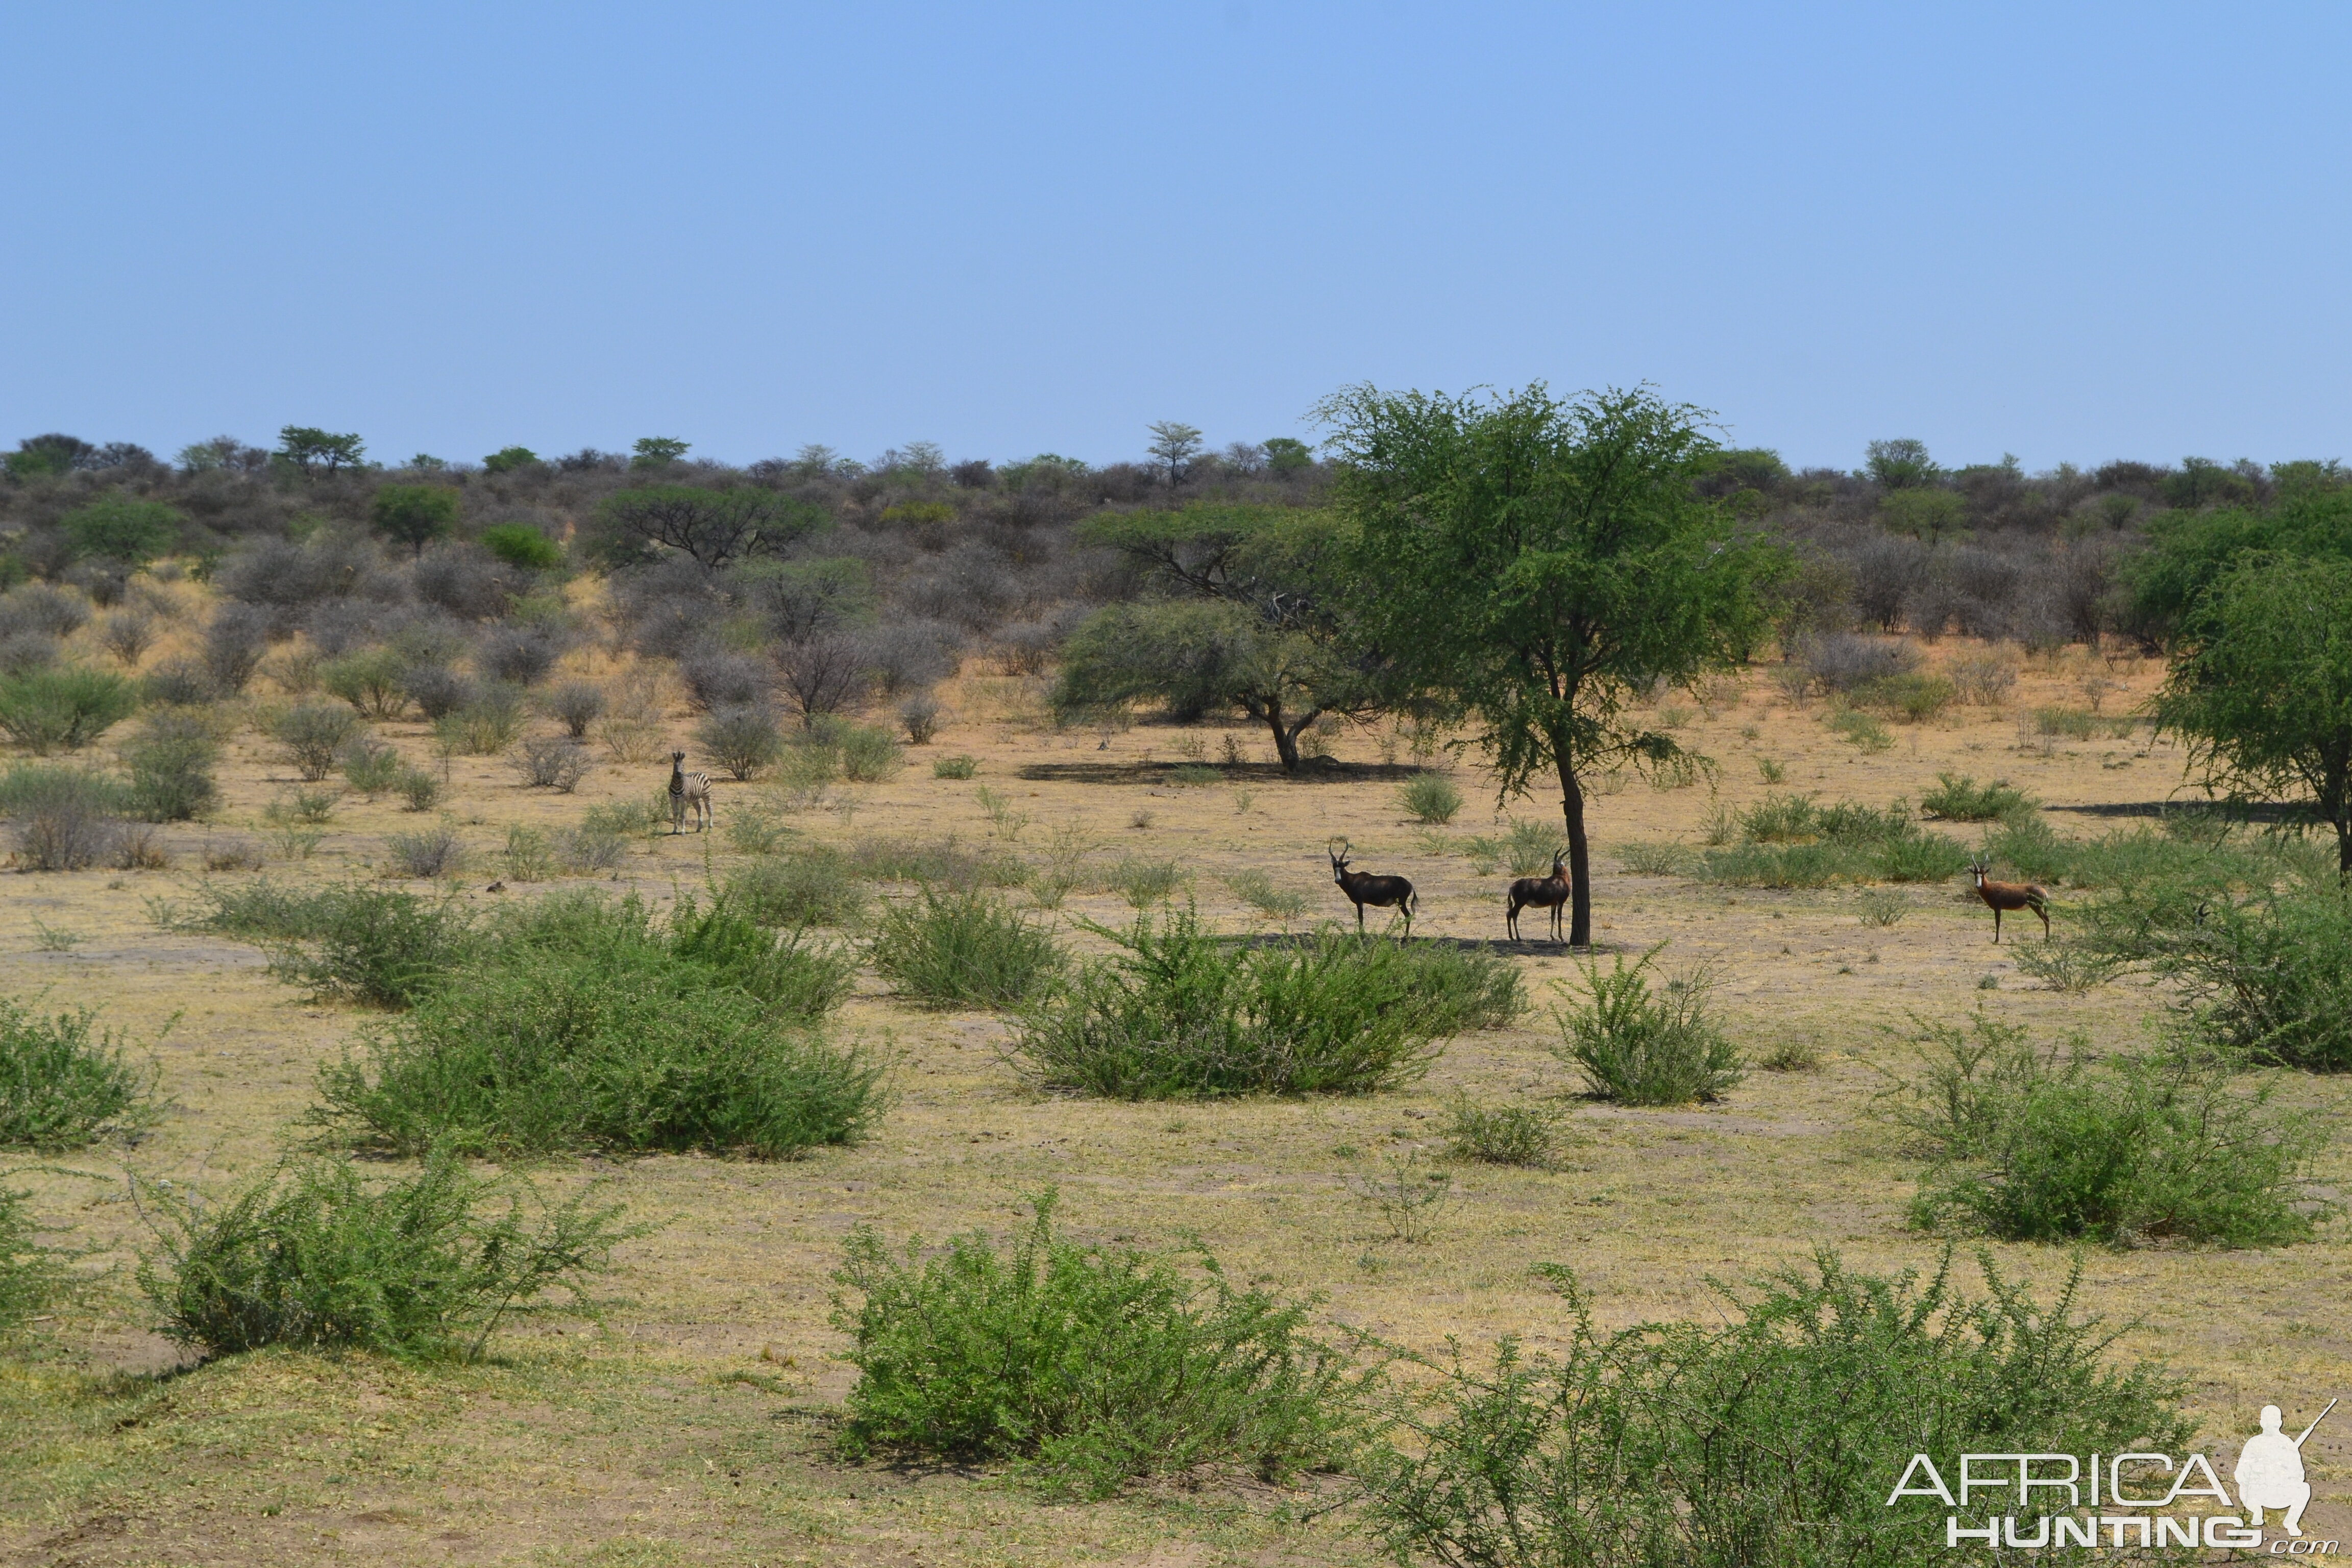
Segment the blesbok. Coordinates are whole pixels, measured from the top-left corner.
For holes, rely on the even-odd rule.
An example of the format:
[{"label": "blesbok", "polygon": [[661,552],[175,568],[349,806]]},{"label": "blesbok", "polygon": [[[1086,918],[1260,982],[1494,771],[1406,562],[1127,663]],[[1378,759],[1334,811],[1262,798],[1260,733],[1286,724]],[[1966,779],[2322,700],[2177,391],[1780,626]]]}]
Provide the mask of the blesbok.
[{"label": "blesbok", "polygon": [[1529,906],[1549,909],[1552,939],[1564,942],[1561,926],[1563,911],[1571,893],[1571,883],[1565,868],[1563,853],[1555,851],[1549,874],[1542,878],[1525,877],[1511,882],[1507,898],[1507,931],[1511,942],[1521,941],[1517,925],[1520,910]]},{"label": "blesbok", "polygon": [[1969,865],[1978,894],[1992,910],[1995,918],[1994,943],[1999,943],[2002,912],[2029,909],[2040,918],[2044,928],[2045,941],[2050,938],[2050,925],[2046,901],[2048,897],[2047,889],[2036,884],[2005,882],[1987,879],[1989,863],[1979,858]]},{"label": "blesbok", "polygon": [[691,808],[695,815],[697,830],[699,834],[714,817],[709,777],[706,773],[683,771],[684,751],[673,752],[673,770],[668,785],[674,837],[681,832],[688,811]]},{"label": "blesbok", "polygon": [[1403,917],[1408,939],[1416,896],[1412,882],[1399,876],[1361,873],[1349,869],[1349,846],[1343,840],[1338,849],[1328,849],[1336,883],[1355,906],[1360,933],[1364,928],[1364,906],[1398,909]]}]

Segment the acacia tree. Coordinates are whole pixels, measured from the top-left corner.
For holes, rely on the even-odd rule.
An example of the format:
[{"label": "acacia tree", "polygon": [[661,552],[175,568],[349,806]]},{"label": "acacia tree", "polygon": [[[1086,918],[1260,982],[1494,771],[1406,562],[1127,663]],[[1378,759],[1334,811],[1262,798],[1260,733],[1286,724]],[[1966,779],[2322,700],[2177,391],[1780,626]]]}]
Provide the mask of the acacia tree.
[{"label": "acacia tree", "polygon": [[680,551],[713,569],[742,558],[778,552],[795,540],[825,525],[825,514],[810,503],[764,489],[716,489],[687,485],[664,485],[621,490],[608,496],[599,509],[598,521],[605,537],[606,552],[622,560],[643,559],[665,549]]},{"label": "acacia tree", "polygon": [[2182,736],[2210,784],[2236,795],[2278,799],[2307,792],[2318,814],[2339,836],[2339,876],[2352,883],[2352,561],[2256,554],[2222,575],[2190,608],[2157,710],[2159,729]]},{"label": "acacia tree", "polygon": [[1331,515],[1281,509],[1203,507],[1166,513],[1121,514],[1097,520],[1082,531],[1086,542],[1116,549],[1143,569],[1147,585],[1160,599],[1097,612],[1065,645],[1055,706],[1066,715],[1117,708],[1141,696],[1160,699],[1175,713],[1196,715],[1216,706],[1237,707],[1267,728],[1285,771],[1300,767],[1299,735],[1327,712],[1361,719],[1377,710],[1383,694],[1381,663],[1354,640],[1339,612],[1340,533]]},{"label": "acacia tree", "polygon": [[1768,587],[1790,570],[1785,552],[1749,531],[1695,488],[1717,447],[1702,431],[1703,411],[1663,402],[1646,390],[1591,392],[1563,404],[1538,383],[1510,395],[1454,397],[1356,387],[1320,406],[1338,459],[1335,501],[1355,531],[1351,614],[1391,661],[1406,692],[1478,721],[1506,800],[1548,772],[1558,777],[1572,879],[1570,943],[1590,945],[1591,897],[1584,781],[1597,767],[1671,763],[1684,757],[1670,737],[1634,727],[1624,711],[1633,695],[1661,680],[1686,685],[1706,669],[1731,665],[1765,633]]},{"label": "acacia tree", "polygon": [[373,499],[371,512],[373,525],[390,539],[411,545],[413,555],[420,556],[424,543],[450,533],[460,512],[457,491],[445,486],[421,485],[383,485]]}]

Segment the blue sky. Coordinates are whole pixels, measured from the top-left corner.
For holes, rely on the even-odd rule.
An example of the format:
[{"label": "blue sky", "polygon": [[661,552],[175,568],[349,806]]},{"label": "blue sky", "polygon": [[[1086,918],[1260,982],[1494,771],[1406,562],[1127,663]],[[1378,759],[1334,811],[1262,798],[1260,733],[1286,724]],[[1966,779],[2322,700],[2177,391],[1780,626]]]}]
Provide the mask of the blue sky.
[{"label": "blue sky", "polygon": [[1311,434],[1307,411],[1334,388],[1651,383],[1798,464],[1854,467],[1873,437],[1917,436],[1943,460],[2348,457],[2352,10],[2338,6],[1331,5],[1215,0],[1128,5],[58,5],[14,9],[0,69],[0,139],[10,190],[0,237],[0,442],[52,428],[172,450],[224,430],[259,441],[289,421],[362,432],[373,456],[472,458],[515,441],[548,453],[667,434],[737,461],[823,442],[860,457],[917,438],[1000,461],[1049,449],[1103,462],[1139,453],[1148,420],[1188,419],[1216,441]]}]

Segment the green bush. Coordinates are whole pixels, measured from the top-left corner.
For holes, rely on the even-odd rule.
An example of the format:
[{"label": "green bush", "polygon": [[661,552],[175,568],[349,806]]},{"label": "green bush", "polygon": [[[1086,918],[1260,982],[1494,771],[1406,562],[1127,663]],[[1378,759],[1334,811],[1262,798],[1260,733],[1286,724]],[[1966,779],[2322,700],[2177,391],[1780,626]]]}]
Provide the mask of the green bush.
[{"label": "green bush", "polygon": [[439,798],[442,787],[439,780],[425,771],[404,765],[394,783],[394,789],[402,798],[405,810],[422,812],[431,809]]},{"label": "green bush", "polygon": [[1181,866],[1175,860],[1130,856],[1122,858],[1108,873],[1108,882],[1132,907],[1141,911],[1166,900],[1185,885],[1185,877]]},{"label": "green bush", "polygon": [[120,818],[132,805],[124,787],[103,775],[64,765],[17,763],[0,781],[0,815],[10,818],[21,867],[34,871],[68,871],[83,869],[114,855],[122,837]]},{"label": "green bush", "polygon": [[1885,710],[1906,721],[1916,722],[1937,717],[1958,698],[1956,683],[1943,677],[1916,671],[1879,677],[1854,687],[1853,700],[1863,705]]},{"label": "green bush", "polygon": [[435,826],[414,833],[387,834],[384,844],[390,864],[385,875],[421,879],[430,879],[460,875],[467,860],[461,838],[446,819]]},{"label": "green bush", "polygon": [[784,747],[775,714],[765,707],[748,705],[716,710],[698,726],[694,736],[697,747],[739,782],[751,780],[773,763]]},{"label": "green bush", "polygon": [[14,1334],[68,1289],[70,1282],[58,1250],[40,1242],[41,1229],[29,1212],[29,1194],[0,1186],[0,1340]]},{"label": "green bush", "polygon": [[1446,1130],[1450,1153],[1459,1159],[1545,1170],[1555,1169],[1559,1163],[1558,1140],[1561,1113],[1553,1107],[1508,1106],[1484,1108],[1473,1104],[1465,1095],[1456,1097]]},{"label": "green bush", "polygon": [[63,532],[78,556],[100,558],[136,568],[166,552],[178,539],[182,518],[172,507],[160,502],[137,500],[121,495],[109,495],[71,510],[60,520]]},{"label": "green bush", "polygon": [[86,1009],[43,1018],[11,998],[0,997],[0,1145],[51,1151],[85,1147],[109,1131],[131,1131],[152,1119],[154,1070],[131,1064],[115,1034],[93,1029],[95,1015]]},{"label": "green bush", "polygon": [[1921,796],[1921,810],[1927,815],[1950,821],[1971,822],[1996,821],[2010,822],[2025,818],[2037,809],[2032,798],[1999,779],[1979,786],[1970,776],[1939,772],[1937,787]]},{"label": "green bush", "polygon": [[190,710],[165,710],[151,713],[134,737],[121,747],[121,759],[129,776],[126,812],[146,822],[171,822],[195,819],[210,812],[219,798],[215,772],[221,746],[211,720]]},{"label": "green bush", "polygon": [[1219,767],[1204,763],[1185,763],[1171,768],[1168,777],[1170,782],[1181,787],[1199,787],[1213,785],[1223,782],[1224,774]]},{"label": "green bush", "polygon": [[790,931],[810,926],[841,927],[856,923],[865,910],[868,896],[845,854],[829,846],[810,846],[792,853],[763,856],[737,869],[726,881],[726,893],[733,907],[761,925]]},{"label": "green bush", "polygon": [[1144,913],[1125,931],[1087,927],[1118,944],[1111,957],[1083,963],[1073,981],[1030,1011],[1014,1047],[1034,1077],[1049,1087],[1129,1100],[1209,1098],[1245,1094],[1369,1093],[1412,1081],[1427,1071],[1444,1037],[1515,1016],[1521,1001],[1516,969],[1483,951],[1360,940],[1333,925],[1297,942],[1251,947],[1223,942],[1203,931],[1189,908],[1156,922]]},{"label": "green bush", "polygon": [[1616,852],[1621,867],[1631,874],[1644,876],[1671,876],[1686,874],[1698,865],[1698,858],[1688,846],[1674,841],[1653,841],[1620,846]]},{"label": "green bush", "polygon": [[859,875],[870,880],[901,882],[963,889],[1022,886],[1030,877],[1030,868],[1016,856],[1003,850],[962,848],[951,836],[943,840],[870,838],[860,841],[853,850],[852,860]]},{"label": "green bush", "polygon": [[509,523],[491,526],[479,534],[479,542],[493,556],[512,565],[532,570],[553,570],[563,563],[562,546],[536,527],[521,523]]},{"label": "green bush", "polygon": [[392,720],[400,717],[410,702],[405,688],[406,660],[394,649],[381,647],[359,650],[322,663],[319,669],[320,683],[329,693],[351,704],[362,717],[372,720]]},{"label": "green bush", "polygon": [[1310,1301],[1287,1301],[1262,1289],[1235,1289],[1206,1252],[1194,1248],[1195,1279],[1173,1258],[1081,1246],[1054,1233],[1052,1194],[1036,1200],[1034,1223],[1003,1252],[982,1232],[951,1237],[945,1251],[927,1256],[919,1240],[897,1258],[868,1226],[854,1229],[837,1280],[859,1298],[835,1306],[834,1325],[852,1340],[847,1358],[858,1370],[840,1444],[849,1458],[883,1454],[1016,1462],[1048,1484],[1088,1497],[1108,1497],[1128,1479],[1238,1465],[1267,1482],[1334,1460],[1344,1447],[1356,1379],[1346,1359],[1305,1336]]},{"label": "green bush", "polygon": [[1631,1105],[1656,1106],[1715,1100],[1744,1075],[1739,1055],[1713,1021],[1707,1006],[1711,983],[1705,972],[1668,982],[1654,994],[1647,975],[1660,948],[1653,948],[1629,968],[1620,954],[1607,974],[1590,960],[1581,964],[1588,1001],[1556,1014],[1562,1037],[1554,1053],[1581,1070],[1594,1097]]},{"label": "green bush", "polygon": [[1013,1007],[1035,995],[1060,974],[1065,959],[1046,926],[977,889],[936,889],[926,885],[914,900],[889,904],[883,911],[869,953],[877,970],[903,996],[933,1007],[982,1006]]},{"label": "green bush", "polygon": [[2081,740],[2090,740],[2101,728],[2100,720],[2087,710],[2056,707],[2041,707],[2033,710],[2032,722],[2035,732],[2041,736]]},{"label": "green bush", "polygon": [[1398,798],[1401,808],[1414,819],[1424,824],[1442,825],[1450,823],[1462,808],[1465,797],[1450,779],[1440,773],[1425,773],[1416,775],[1401,788]]},{"label": "green bush", "polygon": [[297,769],[303,780],[315,783],[325,779],[335,768],[346,746],[361,730],[363,721],[349,708],[320,703],[303,703],[269,716],[264,726],[266,732],[279,744],[281,760]]},{"label": "green bush", "polygon": [[1847,801],[1822,806],[1809,795],[1772,795],[1736,816],[1740,844],[1705,852],[1700,873],[1715,882],[1780,889],[1823,887],[1841,880],[1941,881],[1967,867],[1969,852],[1951,837],[1921,830],[1901,801],[1882,809]]},{"label": "green bush", "polygon": [[1982,1264],[1990,1294],[1969,1300],[1945,1264],[1928,1282],[1853,1272],[1825,1248],[1809,1268],[1769,1275],[1746,1294],[1724,1289],[1722,1308],[1705,1323],[1645,1322],[1609,1332],[1596,1329],[1588,1301],[1565,1268],[1541,1268],[1563,1292],[1569,1315],[1556,1355],[1534,1355],[1506,1339],[1490,1366],[1424,1363],[1438,1383],[1423,1394],[1397,1394],[1388,1438],[1365,1449],[1357,1466],[1370,1532],[1397,1561],[1552,1568],[1809,1568],[1815,1564],[1930,1564],[1947,1561],[1944,1505],[1933,1499],[1887,1499],[1915,1452],[2184,1450],[2197,1427],[2182,1407],[2185,1387],[2147,1364],[2117,1370],[2105,1360],[2116,1332],[2074,1314],[2079,1268],[2047,1309]]},{"label": "green bush", "polygon": [[214,1207],[174,1192],[150,1189],[142,1195],[154,1213],[160,1247],[139,1268],[139,1281],[173,1338],[226,1355],[274,1344],[355,1347],[405,1358],[478,1357],[501,1322],[551,1310],[593,1316],[587,1283],[609,1269],[613,1247],[646,1230],[620,1225],[621,1206],[592,1207],[593,1192],[548,1207],[523,1183],[477,1178],[455,1154],[436,1151],[415,1175],[370,1185],[350,1161],[310,1158],[270,1173]]},{"label": "green bush", "polygon": [[1781,889],[1825,887],[1852,874],[1855,858],[1839,847],[1822,844],[1783,845],[1763,844],[1706,851],[1701,858],[1702,872],[1706,879],[1730,885]]},{"label": "green bush", "polygon": [[932,766],[934,778],[955,780],[969,780],[976,775],[977,764],[975,758],[966,755],[935,757]]},{"label": "green bush", "polygon": [[499,755],[517,740],[528,718],[520,689],[499,684],[487,689],[477,699],[441,715],[433,721],[436,742],[458,754],[482,756]]},{"label": "green bush", "polygon": [[617,902],[566,892],[510,910],[412,1011],[366,1037],[362,1050],[321,1071],[320,1121],[334,1137],[409,1154],[446,1143],[463,1152],[510,1156],[582,1149],[703,1150],[778,1159],[860,1139],[884,1109],[880,1069],[856,1050],[832,1047],[809,1026],[846,995],[854,970],[846,955],[761,929],[720,898],[705,910],[684,899],[663,922],[635,897]]},{"label": "green bush", "polygon": [[46,756],[58,751],[79,751],[138,709],[140,699],[138,685],[124,676],[84,667],[67,665],[31,669],[0,679],[0,730],[37,756]]},{"label": "green bush", "polygon": [[2324,872],[2314,883],[2235,899],[2218,895],[2184,909],[2185,899],[2163,907],[2095,911],[2093,943],[2117,963],[2140,961],[2175,986],[2173,1008],[2187,1037],[2239,1059],[2322,1072],[2352,1072],[2352,895]]},{"label": "green bush", "polygon": [[854,783],[881,783],[895,775],[905,763],[904,748],[888,730],[877,727],[844,726],[838,733],[837,741],[843,774]]},{"label": "green bush", "polygon": [[364,734],[355,737],[341,755],[341,765],[346,783],[357,792],[371,797],[395,791],[407,766],[395,748],[372,735]]},{"label": "green bush", "polygon": [[2001,1025],[1978,1013],[1968,1026],[1923,1024],[1920,1076],[1891,1091],[1893,1117],[1925,1140],[1936,1161],[1913,1203],[1913,1220],[1920,1227],[1977,1230],[2010,1240],[2054,1241],[2084,1238],[2122,1247],[2157,1237],[2248,1247],[2305,1240],[2327,1206],[2314,1202],[2304,1178],[2325,1136],[2312,1120],[2270,1113],[2268,1088],[2242,1092],[2221,1069],[2180,1056],[2086,1058],[2079,1038],[2066,1054],[2036,1051],[2021,1027]]}]

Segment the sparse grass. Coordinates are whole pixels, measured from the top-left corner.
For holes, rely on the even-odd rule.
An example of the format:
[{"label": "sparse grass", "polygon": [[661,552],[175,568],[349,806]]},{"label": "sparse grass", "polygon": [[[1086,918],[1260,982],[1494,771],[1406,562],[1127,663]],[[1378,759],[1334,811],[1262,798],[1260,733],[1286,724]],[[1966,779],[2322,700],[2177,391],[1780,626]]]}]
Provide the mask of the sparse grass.
[{"label": "sparse grass", "polygon": [[852,862],[859,875],[872,880],[968,889],[1018,887],[1032,874],[1026,863],[1010,852],[992,848],[969,849],[950,836],[943,840],[871,837],[860,840],[852,849]]},{"label": "sparse grass", "polygon": [[1890,749],[1894,743],[1892,736],[1876,718],[1863,710],[1849,708],[1833,708],[1824,718],[1823,722],[1829,730],[1866,754],[1875,754]]},{"label": "sparse grass", "polygon": [[1455,1196],[1451,1173],[1443,1167],[1424,1161],[1419,1150],[1411,1150],[1401,1156],[1389,1154],[1378,1171],[1348,1174],[1343,1182],[1357,1203],[1381,1219],[1393,1240],[1412,1246],[1431,1241]]},{"label": "sparse grass", "polygon": [[135,1131],[153,1120],[154,1069],[131,1061],[121,1037],[96,1027],[96,1015],[87,1008],[44,1017],[13,998],[0,997],[0,1145],[51,1152],[84,1147],[108,1133]]},{"label": "sparse grass", "polygon": [[1809,1038],[1787,1034],[1776,1039],[1754,1058],[1754,1064],[1761,1069],[1777,1072],[1804,1072],[1815,1070],[1821,1066],[1822,1058],[1817,1047]]},{"label": "sparse grass", "polygon": [[1430,944],[1410,948],[1328,928],[1297,942],[1251,948],[1220,941],[1187,908],[1160,918],[1143,912],[1125,931],[1088,926],[1118,945],[1108,958],[1085,961],[1069,984],[1030,1011],[1015,1047],[1023,1065],[1045,1086],[1127,1100],[1208,1098],[1241,1094],[1362,1094],[1399,1086],[1425,1074],[1444,1037],[1513,1016],[1520,1000],[1516,969],[1491,955]]},{"label": "sparse grass", "polygon": [[1581,1070],[1594,1097],[1640,1107],[1716,1100],[1743,1076],[1739,1055],[1715,1022],[1708,1006],[1712,978],[1704,971],[1668,981],[1654,993],[1648,979],[1658,948],[1653,948],[1630,967],[1619,954],[1605,973],[1590,959],[1580,965],[1586,1001],[1556,1013],[1562,1042],[1553,1048],[1564,1062]]},{"label": "sparse grass", "polygon": [[978,770],[977,761],[970,755],[958,755],[935,757],[931,764],[934,778],[952,780],[968,780],[975,776]]},{"label": "sparse grass", "polygon": [[1556,1169],[1559,1163],[1559,1144],[1563,1114],[1558,1107],[1546,1105],[1479,1107],[1465,1094],[1456,1094],[1446,1130],[1450,1153],[1458,1159],[1543,1170]]},{"label": "sparse grass", "polygon": [[411,1012],[364,1036],[361,1050],[321,1071],[317,1120],[328,1137],[412,1154],[445,1145],[465,1152],[513,1156],[579,1149],[700,1150],[775,1159],[861,1138],[884,1108],[880,1069],[857,1050],[831,1047],[809,1027],[846,995],[853,968],[846,955],[761,928],[722,899],[705,909],[687,898],[662,921],[639,901],[562,893],[511,909]]},{"label": "sparse grass", "polygon": [[1688,847],[1675,840],[1627,844],[1618,847],[1615,853],[1622,868],[1631,874],[1643,876],[1670,876],[1685,875],[1696,868],[1699,857]]},{"label": "sparse grass", "polygon": [[877,970],[903,997],[927,1006],[944,1008],[965,1006],[1015,1007],[1037,995],[1061,974],[1066,959],[1045,924],[976,888],[939,889],[925,885],[914,900],[889,904],[880,917],[869,953]]},{"label": "sparse grass", "polygon": [[1223,784],[1224,776],[1221,769],[1215,766],[1202,763],[1188,763],[1172,768],[1168,775],[1171,783],[1181,787],[1200,787]]},{"label": "sparse grass", "polygon": [[1223,881],[1234,896],[1265,917],[1286,921],[1296,919],[1308,909],[1309,900],[1304,893],[1277,888],[1265,871],[1253,868],[1227,876]]},{"label": "sparse grass", "polygon": [[1888,1090],[1886,1113],[1926,1142],[1936,1162],[1913,1202],[1913,1222],[1923,1228],[1974,1231],[2022,1241],[2091,1240],[2120,1247],[2162,1237],[2233,1247],[2272,1246],[2305,1240],[2335,1205],[2316,1201],[2305,1178],[2326,1135],[2315,1119],[2270,1110],[2271,1085],[2242,1090],[2224,1069],[2178,1055],[2088,1059],[2079,1038],[2064,1050],[2038,1051],[2021,1026],[2002,1025],[1979,1011],[1967,1027],[1921,1021],[1919,1075]]},{"label": "sparse grass", "polygon": [[1857,918],[1865,926],[1886,928],[1896,924],[1911,911],[1912,903],[1904,894],[1889,889],[1866,889],[1856,901]]},{"label": "sparse grass", "polygon": [[837,1281],[858,1298],[836,1306],[833,1324],[852,1341],[846,1358],[859,1369],[839,1443],[852,1459],[882,1454],[1015,1462],[1042,1482],[1085,1497],[1108,1497],[1130,1479],[1233,1467],[1276,1483],[1298,1469],[1328,1463],[1342,1451],[1350,1418],[1352,1370],[1345,1358],[1305,1337],[1312,1302],[1232,1286],[1204,1249],[1169,1257],[1080,1245],[1055,1234],[1051,1192],[1035,1200],[1034,1222],[1005,1251],[981,1231],[951,1237],[942,1252],[911,1239],[898,1256],[867,1226],[853,1230]]},{"label": "sparse grass", "polygon": [[1460,790],[1443,773],[1424,773],[1412,778],[1398,791],[1398,804],[1407,816],[1423,824],[1439,826],[1451,823],[1463,807],[1464,798]]},{"label": "sparse grass", "polygon": [[1765,1277],[1746,1295],[1720,1286],[1723,1301],[1701,1321],[1643,1322],[1604,1332],[1572,1273],[1555,1264],[1538,1268],[1566,1300],[1558,1351],[1538,1355],[1507,1338],[1485,1367],[1413,1358],[1434,1382],[1395,1396],[1385,1437],[1357,1458],[1367,1530],[1398,1561],[1574,1568],[1752,1568],[1757,1563],[1927,1563],[1941,1547],[1945,1510],[1932,1499],[1889,1508],[1886,1492],[1915,1452],[1996,1451],[2027,1430],[2051,1453],[2185,1448],[2197,1426],[2182,1407],[2185,1385],[2147,1363],[2118,1370],[2105,1360],[2116,1332],[2076,1312],[2079,1268],[2046,1309],[1983,1264],[1989,1294],[1970,1300],[1955,1287],[1948,1261],[1923,1286],[1912,1273],[1885,1279],[1850,1270],[1826,1248],[1810,1265]]},{"label": "sparse grass", "polygon": [[520,1317],[553,1311],[595,1317],[587,1285],[610,1268],[612,1247],[651,1228],[622,1225],[620,1205],[594,1206],[593,1190],[551,1206],[520,1181],[478,1178],[450,1152],[436,1152],[415,1175],[371,1184],[350,1161],[312,1157],[276,1169],[215,1205],[161,1187],[142,1192],[160,1245],[139,1268],[139,1282],[173,1338],[224,1355],[275,1345],[356,1348],[404,1358],[478,1358],[499,1326]]},{"label": "sparse grass", "polygon": [[1131,907],[1142,910],[1167,900],[1183,887],[1186,879],[1181,865],[1175,861],[1132,856],[1123,858],[1109,869],[1107,879],[1109,887],[1119,893]]}]

